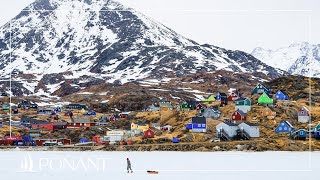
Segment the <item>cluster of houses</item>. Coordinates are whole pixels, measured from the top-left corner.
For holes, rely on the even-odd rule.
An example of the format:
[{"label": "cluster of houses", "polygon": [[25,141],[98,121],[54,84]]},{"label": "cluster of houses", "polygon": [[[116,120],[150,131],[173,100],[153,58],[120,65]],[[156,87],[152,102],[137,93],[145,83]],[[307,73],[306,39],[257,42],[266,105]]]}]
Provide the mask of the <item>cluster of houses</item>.
[{"label": "cluster of houses", "polygon": [[[201,101],[183,101],[175,109],[170,100],[164,98],[160,101],[159,106],[154,104],[148,107],[147,111],[160,111],[177,110],[184,111],[197,110],[199,114],[195,117],[192,117],[191,122],[186,125],[186,129],[198,133],[205,133],[207,130],[207,119],[218,119],[222,113],[219,107],[222,107],[230,103],[234,103],[235,110],[231,115],[229,119],[216,126],[217,134],[216,136],[226,140],[237,139],[241,137],[246,139],[259,137],[259,126],[255,124],[247,122],[247,113],[251,111],[252,100],[248,97],[244,97],[235,89],[230,89],[227,94],[219,91],[216,96],[212,95],[207,96]],[[277,114],[273,108],[274,100],[288,100],[290,99],[288,94],[282,90],[277,91],[273,97],[272,90],[259,83],[252,91],[252,95],[257,95],[259,96],[257,104],[263,107],[260,116],[269,119],[274,119]],[[311,115],[309,110],[305,107],[301,107],[297,112],[298,118],[298,122],[303,123],[307,123],[311,121]],[[204,103],[210,102],[220,101],[218,106],[208,106]],[[302,132],[302,130],[298,130],[291,128],[289,131],[293,134],[298,134]]]}]

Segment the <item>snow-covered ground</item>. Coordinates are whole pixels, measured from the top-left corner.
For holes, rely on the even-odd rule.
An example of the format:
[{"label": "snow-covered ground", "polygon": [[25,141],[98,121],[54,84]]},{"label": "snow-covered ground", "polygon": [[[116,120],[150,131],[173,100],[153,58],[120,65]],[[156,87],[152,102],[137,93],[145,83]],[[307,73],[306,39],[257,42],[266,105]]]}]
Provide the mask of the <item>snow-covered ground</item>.
[{"label": "snow-covered ground", "polygon": [[[113,179],[117,180],[124,179],[131,179],[135,180],[148,179],[177,179],[192,180],[201,178],[202,180],[211,179],[222,179],[226,180],[231,179],[244,180],[253,179],[265,180],[276,179],[288,179],[292,180],[309,179],[318,177],[317,172],[319,172],[320,152],[315,152],[311,153],[307,152],[103,152],[99,151],[93,152],[49,152],[3,151],[0,154],[0,179],[8,178],[13,179],[54,180],[63,179],[85,180],[92,179]],[[132,167],[135,173],[131,174],[126,174],[126,157],[131,158]],[[155,170],[160,171],[158,175],[147,174],[146,170]]]}]

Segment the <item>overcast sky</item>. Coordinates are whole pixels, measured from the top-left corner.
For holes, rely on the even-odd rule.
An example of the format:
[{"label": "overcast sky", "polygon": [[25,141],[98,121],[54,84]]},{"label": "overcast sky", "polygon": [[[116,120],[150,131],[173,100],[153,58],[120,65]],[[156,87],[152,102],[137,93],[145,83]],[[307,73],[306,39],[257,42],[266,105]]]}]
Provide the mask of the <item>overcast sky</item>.
[{"label": "overcast sky", "polygon": [[[250,52],[256,47],[272,48],[271,49],[287,46],[292,43],[297,42],[308,41],[312,43],[320,43],[320,25],[319,21],[320,13],[320,0],[117,0],[126,5],[144,13],[155,20],[160,22],[186,37],[201,43],[207,43],[231,49],[238,49]],[[19,13],[19,11],[35,0],[0,0],[0,25],[2,25]]]}]

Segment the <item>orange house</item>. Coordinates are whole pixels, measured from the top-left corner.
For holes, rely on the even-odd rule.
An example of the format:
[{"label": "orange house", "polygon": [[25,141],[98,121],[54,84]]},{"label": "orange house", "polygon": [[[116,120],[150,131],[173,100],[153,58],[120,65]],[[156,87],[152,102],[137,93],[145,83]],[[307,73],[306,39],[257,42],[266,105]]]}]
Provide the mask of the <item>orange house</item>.
[{"label": "orange house", "polygon": [[261,115],[263,116],[261,117],[267,117],[269,119],[274,119],[276,116],[276,112],[269,108],[270,107],[265,107],[262,111]]}]

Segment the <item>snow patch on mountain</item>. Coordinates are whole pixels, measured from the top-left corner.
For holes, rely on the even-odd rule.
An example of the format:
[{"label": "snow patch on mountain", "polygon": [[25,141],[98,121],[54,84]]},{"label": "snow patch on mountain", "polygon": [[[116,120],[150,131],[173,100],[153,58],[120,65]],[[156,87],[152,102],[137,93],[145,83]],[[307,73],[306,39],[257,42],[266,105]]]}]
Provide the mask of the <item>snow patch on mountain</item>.
[{"label": "snow patch on mountain", "polygon": [[263,62],[275,68],[278,68],[288,72],[291,74],[301,75],[308,76],[316,77],[320,77],[320,44],[312,44],[305,42],[301,43],[295,43],[287,47],[283,47],[275,50],[265,49],[260,47],[253,50],[252,55],[259,59]]}]

